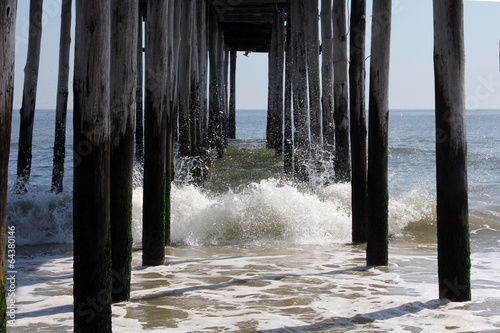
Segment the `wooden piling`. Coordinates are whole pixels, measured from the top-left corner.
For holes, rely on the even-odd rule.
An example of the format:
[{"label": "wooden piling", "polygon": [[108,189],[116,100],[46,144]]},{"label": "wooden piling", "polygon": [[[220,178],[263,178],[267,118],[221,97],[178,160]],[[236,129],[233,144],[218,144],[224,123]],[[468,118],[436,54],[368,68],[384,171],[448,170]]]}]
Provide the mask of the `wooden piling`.
[{"label": "wooden piling", "polygon": [[291,30],[291,1],[287,0],[286,5],[287,20],[286,29],[286,40],[285,47],[286,51],[285,66],[284,109],[284,172],[290,175],[293,171],[293,145],[292,122],[292,58]]},{"label": "wooden piling", "polygon": [[278,13],[275,14],[276,36],[276,49],[275,78],[274,85],[275,83],[274,93],[275,97],[273,99],[274,104],[273,123],[274,132],[272,145],[274,148],[277,156],[282,155],[283,151],[283,107],[283,98],[284,86],[283,82],[284,74],[284,69],[285,33],[284,21],[285,17],[285,9],[281,8]]},{"label": "wooden piling", "polygon": [[110,106],[111,130],[110,215],[112,255],[113,291],[113,302],[128,301],[130,297],[131,264],[132,256],[132,182],[134,155],[134,137],[137,77],[137,55],[138,15],[139,0],[112,0],[111,33]]},{"label": "wooden piling", "polygon": [[58,85],[57,83],[58,90],[56,102],[56,109],[55,132],[53,160],[53,166],[51,190],[60,194],[63,190],[64,166],[65,153],[66,131],[66,121],[67,111],[69,71],[69,63],[71,40],[71,16],[72,0],[62,0],[61,15],[60,42],[59,56]]},{"label": "wooden piling", "polygon": [[268,98],[267,135],[267,148],[275,149],[276,155],[281,155],[283,151],[283,91],[284,61],[284,12],[281,8],[275,15],[272,31],[271,44],[269,55],[269,67]]},{"label": "wooden piling", "polygon": [[304,13],[305,17],[305,41],[307,58],[307,73],[309,92],[310,136],[311,134],[311,152],[315,161],[318,162],[320,151],[322,146],[321,133],[322,133],[321,126],[322,121],[321,114],[321,98],[320,77],[319,54],[319,38],[318,15],[318,0],[307,0]]},{"label": "wooden piling", "polygon": [[217,53],[218,35],[217,16],[214,8],[210,6],[208,24],[209,22],[209,109],[208,132],[209,147],[218,149],[218,153],[223,155],[222,139],[220,136],[220,125],[221,127],[219,111],[220,112],[219,82],[218,57]]},{"label": "wooden piling", "polygon": [[350,24],[351,28],[350,39],[350,69],[349,73],[350,93],[350,122],[351,156],[352,173],[351,188],[352,226],[352,241],[355,243],[362,243],[366,242],[367,236],[367,219],[368,215],[367,176],[367,145],[366,140],[367,136],[365,102],[365,42],[366,20],[366,0],[352,0],[351,7],[351,17]]},{"label": "wooden piling", "polygon": [[332,0],[321,0],[321,29],[322,51],[322,67],[321,71],[322,75],[322,116],[323,138],[325,149],[330,152],[334,152],[334,122],[333,113],[334,109],[333,86],[333,71],[334,61],[333,52],[332,17]]},{"label": "wooden piling", "polygon": [[191,49],[193,33],[192,17],[193,13],[193,0],[183,0],[182,5],[181,19],[182,31],[181,35],[182,41],[180,46],[179,81],[179,152],[181,156],[192,156],[192,134],[190,129],[192,120],[190,114],[191,80],[191,65],[192,51]]},{"label": "wooden piling", "polygon": [[110,225],[110,177],[110,83],[110,0],[77,0],[76,6],[75,58],[74,69],[74,115],[73,119],[74,137],[73,231],[74,249],[74,316],[75,332],[111,332],[111,310],[112,292]]},{"label": "wooden piling", "polygon": [[225,130],[226,123],[225,114],[226,107],[225,90],[225,78],[224,74],[225,70],[224,49],[224,33],[223,29],[219,28],[217,34],[217,59],[218,81],[217,87],[218,89],[219,105],[219,109],[217,113],[217,122],[219,125],[217,136],[219,137],[218,144],[216,148],[217,152],[217,158],[223,158],[226,141]]},{"label": "wooden piling", "polygon": [[273,126],[273,119],[275,111],[273,108],[275,104],[274,101],[275,96],[274,92],[276,76],[276,64],[277,56],[276,58],[277,46],[276,21],[272,25],[271,40],[270,49],[268,53],[268,88],[267,111],[266,134],[266,148],[269,149],[275,148],[273,146],[274,140],[275,130]]},{"label": "wooden piling", "polygon": [[144,79],[143,52],[143,21],[146,14],[146,9],[143,4],[139,4],[137,39],[137,75],[136,98],[136,107],[135,140],[135,145],[136,159],[139,161],[143,161],[144,155],[144,144],[143,105],[143,83]]},{"label": "wooden piling", "polygon": [[166,113],[167,73],[168,12],[169,2],[161,0],[148,0],[147,9],[146,50],[146,87],[145,110],[145,147],[143,217],[143,265],[148,266],[160,265],[164,263],[165,240],[165,210],[166,167],[167,117]]},{"label": "wooden piling", "polygon": [[169,75],[168,84],[167,124],[166,147],[166,170],[165,209],[165,245],[171,246],[171,184],[174,178],[174,149],[176,130],[176,117],[178,97],[178,84],[179,52],[181,36],[181,20],[180,13],[182,4],[181,0],[169,0],[169,8],[174,10],[168,11],[169,23],[168,36],[167,40],[170,60],[168,63],[168,71]]},{"label": "wooden piling", "polygon": [[24,70],[25,76],[23,91],[22,105],[20,111],[20,121],[16,186],[17,192],[26,192],[29,181],[31,169],[32,153],[33,124],[34,120],[36,97],[40,55],[42,27],[42,12],[43,0],[30,0],[30,16],[28,45],[28,49],[26,65]]},{"label": "wooden piling", "polygon": [[196,0],[196,22],[197,30],[196,28],[197,43],[198,47],[196,49],[198,61],[197,88],[198,86],[197,100],[198,108],[197,113],[196,136],[197,155],[201,156],[205,156],[207,152],[205,145],[206,110],[206,95],[207,87],[206,64],[207,55],[206,42],[207,35],[206,34],[207,29],[206,22],[206,1],[202,0]]},{"label": "wooden piling", "polygon": [[435,89],[437,180],[437,208],[439,297],[455,301],[471,301],[470,260],[470,247],[468,219],[467,145],[466,134],[465,86],[464,81],[465,65],[464,42],[463,13],[463,1],[443,0],[445,1],[434,1],[434,55]]},{"label": "wooden piling", "polygon": [[236,139],[236,119],[235,115],[236,111],[235,105],[236,101],[236,81],[235,83],[236,77],[236,68],[237,52],[234,50],[230,50],[230,90],[229,106],[228,123],[228,138],[232,139]]},{"label": "wooden piling", "polygon": [[[191,68],[189,72],[190,78],[190,96],[189,107],[190,111],[189,124],[189,130],[191,139],[190,142],[190,148],[191,156],[199,156],[199,143],[198,129],[200,122],[200,97],[201,95],[199,77],[199,61],[198,57],[199,53],[198,34],[198,23],[196,19],[197,5],[194,0],[192,1],[191,20],[191,24],[192,30],[190,46],[191,54]],[[199,179],[201,171],[198,167],[193,172],[194,176]]]},{"label": "wooden piling", "polygon": [[292,22],[297,22],[292,24],[292,54],[294,61],[292,81],[293,88],[293,101],[294,109],[293,113],[294,123],[294,176],[297,180],[304,181],[308,180],[307,164],[309,160],[310,154],[309,128],[308,115],[308,97],[306,89],[307,85],[307,72],[306,49],[304,32],[305,30],[304,22],[301,18],[301,13],[304,13],[306,0],[299,0],[291,4]]},{"label": "wooden piling", "polygon": [[225,43],[225,39],[223,39],[223,50],[224,56],[223,71],[222,75],[223,79],[223,85],[222,83],[223,91],[223,104],[224,110],[223,125],[224,147],[228,147],[228,130],[229,108],[229,103],[228,99],[229,91],[228,86],[229,88],[229,49]]},{"label": "wooden piling", "polygon": [[335,177],[337,182],[350,182],[350,177],[349,140],[349,120],[348,73],[347,44],[346,17],[346,0],[333,0],[333,34],[334,56],[334,108],[335,130]]},{"label": "wooden piling", "polygon": [[201,93],[201,100],[200,109],[201,107],[200,128],[201,129],[200,138],[205,156],[207,153],[208,148],[207,143],[207,89],[208,85],[207,54],[208,29],[207,16],[207,1],[203,0],[198,2],[198,8],[197,12],[198,20],[198,33],[199,49],[200,71]]},{"label": "wooden piling", "polygon": [[[15,229],[10,228],[6,231],[6,209],[8,177],[8,165],[10,149],[12,111],[13,107],[14,76],[15,60],[15,31],[17,7],[17,0],[0,1],[0,50],[2,50],[2,57],[0,57],[0,88],[1,93],[0,96],[0,236],[0,277],[0,331],[6,332],[6,327],[7,319],[6,314],[5,261],[6,249],[12,250],[11,241],[8,246],[6,243],[7,238],[12,239],[15,234]],[[12,252],[8,250],[7,254],[12,258]]]},{"label": "wooden piling", "polygon": [[370,77],[369,116],[368,186],[368,209],[370,213],[368,223],[367,254],[367,265],[388,265],[388,203],[389,199],[388,186],[388,101],[390,46],[391,16],[392,0],[374,0],[373,6],[372,23],[371,58]]},{"label": "wooden piling", "polygon": [[223,114],[221,91],[220,86],[220,71],[221,61],[219,60],[220,56],[219,39],[219,34],[224,33],[217,27],[217,15],[215,9],[211,6],[209,16],[209,28],[210,32],[209,37],[209,54],[210,76],[209,91],[210,89],[209,109],[208,132],[210,147],[216,148],[218,158],[224,157],[224,142],[222,134],[222,120]]}]

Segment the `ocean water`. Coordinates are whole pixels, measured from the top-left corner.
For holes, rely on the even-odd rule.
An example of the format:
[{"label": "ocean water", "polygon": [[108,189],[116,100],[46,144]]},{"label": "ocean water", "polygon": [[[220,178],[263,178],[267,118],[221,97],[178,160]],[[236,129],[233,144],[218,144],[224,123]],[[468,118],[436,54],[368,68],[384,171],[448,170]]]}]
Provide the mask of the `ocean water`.
[{"label": "ocean water", "polygon": [[[472,261],[472,302],[452,303],[438,299],[436,245],[434,114],[432,110],[391,110],[389,139],[390,243],[388,267],[366,267],[364,245],[351,245],[350,184],[327,184],[324,175],[315,175],[309,184],[299,184],[283,174],[281,159],[265,148],[265,110],[238,110],[237,115],[237,140],[231,140],[225,158],[214,161],[209,182],[201,188],[179,179],[174,184],[172,195],[172,239],[174,247],[166,249],[166,265],[159,267],[142,267],[140,246],[142,235],[142,167],[137,163],[134,174],[133,213],[134,249],[131,302],[113,304],[113,327],[116,332],[158,331],[189,332],[443,332],[499,332],[500,328],[500,153],[500,110],[468,111],[467,116],[470,221]],[[68,118],[65,190],[61,195],[49,194],[52,164],[52,150],[55,112],[51,110],[36,110],[32,174],[29,193],[21,196],[9,191],[7,214],[8,224],[16,226],[17,261],[16,321],[8,330],[15,332],[49,332],[72,331],[72,138],[71,117]],[[13,120],[9,181],[10,189],[15,181],[19,116],[16,111]],[[176,161],[180,168],[184,161]]]}]

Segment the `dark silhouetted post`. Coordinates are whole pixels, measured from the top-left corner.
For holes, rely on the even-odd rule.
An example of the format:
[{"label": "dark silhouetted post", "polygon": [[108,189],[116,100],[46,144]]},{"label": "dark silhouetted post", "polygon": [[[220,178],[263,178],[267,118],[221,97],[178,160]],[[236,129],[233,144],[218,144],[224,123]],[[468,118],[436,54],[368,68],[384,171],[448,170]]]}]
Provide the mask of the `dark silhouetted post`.
[{"label": "dark silhouetted post", "polygon": [[145,116],[145,153],[144,176],[143,221],[143,265],[148,266],[160,265],[164,263],[165,245],[165,207],[166,171],[167,114],[166,102],[168,67],[167,47],[168,39],[168,16],[169,2],[162,0],[149,0],[147,7],[146,42],[146,79]]},{"label": "dark silhouetted post", "polygon": [[182,31],[181,35],[182,41],[180,45],[179,82],[179,153],[183,156],[192,156],[192,145],[193,141],[191,127],[192,118],[190,112],[191,82],[191,67],[193,32],[193,26],[192,22],[193,16],[193,0],[184,0],[182,3],[182,13],[181,19]]},{"label": "dark silhouetted post", "polygon": [[310,155],[309,127],[308,114],[307,77],[307,68],[305,38],[304,33],[305,29],[304,22],[301,18],[300,13],[304,13],[306,0],[299,0],[291,4],[291,21],[297,23],[292,23],[292,57],[294,57],[292,82],[293,86],[294,124],[294,177],[299,180],[303,181],[307,181],[309,177],[306,166],[309,161]]},{"label": "dark silhouetted post", "polygon": [[374,0],[373,6],[372,23],[371,58],[370,77],[369,118],[368,193],[368,212],[369,210],[367,249],[367,265],[388,265],[388,203],[389,199],[388,186],[388,119],[389,115],[388,104],[389,100],[388,96],[390,51],[391,13],[392,0]]},{"label": "dark silhouetted post", "polygon": [[272,29],[271,48],[269,55],[269,68],[268,111],[267,134],[267,147],[275,150],[277,155],[281,155],[283,150],[283,99],[284,41],[284,14],[283,9],[276,13]]},{"label": "dark silhouetted post", "polygon": [[285,68],[284,107],[284,172],[290,175],[293,171],[293,145],[292,122],[292,71],[291,28],[291,1],[287,0],[286,5],[287,20],[286,33],[286,42],[285,46],[286,50]]},{"label": "dark silhouetted post", "polygon": [[236,139],[236,119],[235,115],[236,111],[235,105],[236,99],[235,92],[236,94],[236,67],[237,53],[235,50],[231,50],[230,55],[230,93],[229,106],[228,129],[228,138],[232,139]]},{"label": "dark silhouetted post", "polygon": [[355,243],[362,243],[366,242],[367,232],[367,207],[368,203],[367,188],[367,145],[366,141],[367,135],[365,101],[365,60],[366,0],[352,0],[351,6],[350,35],[350,66],[349,73],[350,95],[350,127],[351,149],[351,159],[352,177],[351,181],[352,223],[352,241]]},{"label": "dark silhouetted post", "polygon": [[223,139],[221,134],[222,130],[222,110],[220,92],[219,64],[218,60],[219,56],[218,40],[219,40],[218,34],[221,33],[217,26],[217,18],[215,9],[211,8],[209,12],[209,70],[209,109],[208,132],[209,145],[213,148],[217,148],[217,157],[223,157],[224,154]]},{"label": "dark silhouetted post", "polygon": [[60,193],[63,191],[64,165],[65,153],[66,131],[67,104],[68,98],[69,63],[71,40],[71,16],[72,0],[62,0],[61,17],[60,39],[58,89],[56,104],[55,136],[54,145],[53,168],[51,190]]},{"label": "dark silhouetted post", "polygon": [[181,36],[181,17],[180,13],[182,4],[181,0],[169,0],[169,7],[174,9],[169,11],[169,21],[168,46],[171,59],[168,63],[169,72],[168,89],[167,119],[166,166],[166,189],[165,197],[166,201],[165,206],[165,245],[171,246],[171,183],[174,178],[174,149],[176,130],[176,118],[178,95],[178,84],[179,52]]},{"label": "dark silhouetted post", "polygon": [[335,177],[337,182],[350,182],[349,139],[349,117],[348,74],[347,47],[346,16],[346,4],[345,0],[333,0],[333,33],[334,55],[334,108],[335,130]]},{"label": "dark silhouetted post", "polygon": [[32,153],[33,124],[34,120],[36,97],[40,55],[42,27],[42,12],[43,0],[30,0],[30,17],[28,47],[27,60],[24,71],[25,75],[22,104],[20,111],[20,119],[19,142],[17,166],[17,171],[16,190],[19,192],[27,191],[31,171]]},{"label": "dark silhouetted post", "polygon": [[321,28],[322,50],[322,113],[323,137],[324,145],[327,151],[334,152],[334,123],[333,112],[334,108],[333,87],[333,71],[334,61],[333,52],[332,17],[332,0],[321,0]]},{"label": "dark silhouetted post", "polygon": [[138,25],[138,0],[112,0],[111,33],[110,107],[111,127],[111,139],[110,208],[111,240],[112,248],[113,294],[113,302],[127,301],[130,297],[131,263],[132,257],[132,182],[134,151],[134,139],[137,75],[137,47]]},{"label": "dark silhouetted post", "polygon": [[321,114],[321,99],[320,76],[319,53],[318,1],[319,0],[307,0],[305,3],[305,10],[302,15],[305,15],[305,40],[307,59],[307,73],[309,93],[310,130],[313,159],[318,160],[322,143],[321,136],[321,125],[322,121]]},{"label": "dark silhouetted post", "polygon": [[73,224],[74,254],[74,314],[75,332],[111,332],[111,307],[112,295],[110,217],[110,90],[110,0],[76,0],[76,18],[74,78],[74,153]]},{"label": "dark silhouetted post", "polygon": [[135,140],[135,144],[136,158],[138,161],[142,161],[144,157],[144,136],[143,113],[143,79],[144,75],[143,56],[143,19],[145,15],[146,9],[144,5],[140,4],[138,17],[137,42],[137,75],[136,98],[136,107]]},{"label": "dark silhouetted post", "polygon": [[15,31],[17,7],[17,0],[6,0],[0,2],[0,48],[2,51],[2,57],[0,57],[0,90],[3,94],[0,94],[0,236],[0,277],[0,331],[6,332],[6,327],[7,319],[6,315],[5,282],[5,262],[6,240],[8,236],[15,236],[12,230],[6,230],[6,211],[9,155],[10,151],[11,127],[13,101],[15,53]]},{"label": "dark silhouetted post", "polygon": [[470,247],[468,217],[467,149],[466,133],[465,86],[464,81],[465,65],[463,16],[463,1],[459,0],[434,1],[434,53],[436,132],[437,180],[437,210],[438,246],[439,297],[455,301],[471,301],[470,260]]}]

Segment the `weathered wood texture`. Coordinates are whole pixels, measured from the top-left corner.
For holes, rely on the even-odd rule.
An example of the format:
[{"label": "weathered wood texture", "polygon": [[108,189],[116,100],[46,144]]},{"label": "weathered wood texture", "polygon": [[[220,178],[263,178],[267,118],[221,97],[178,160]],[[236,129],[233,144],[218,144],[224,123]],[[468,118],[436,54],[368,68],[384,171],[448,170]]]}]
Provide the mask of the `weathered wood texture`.
[{"label": "weathered wood texture", "polygon": [[346,19],[346,0],[333,0],[333,33],[334,55],[334,108],[335,130],[335,177],[337,182],[350,182],[349,139],[349,116],[348,73],[348,67]]},{"label": "weathered wood texture", "polygon": [[230,54],[228,45],[225,42],[225,36],[224,39],[223,46],[224,54],[223,77],[224,109],[224,146],[227,147],[228,145],[228,130],[229,108],[229,62]]},{"label": "weathered wood texture", "polygon": [[367,218],[368,214],[367,201],[367,145],[366,141],[367,137],[365,99],[365,62],[366,0],[352,0],[351,7],[351,17],[350,24],[351,28],[350,39],[350,66],[349,73],[350,95],[350,125],[352,178],[351,183],[352,231],[352,241],[355,243],[362,243],[366,242],[367,232]]},{"label": "weathered wood texture", "polygon": [[181,156],[192,156],[192,133],[190,129],[192,120],[190,113],[191,78],[191,68],[193,28],[192,22],[193,18],[193,0],[183,0],[182,5],[181,19],[182,31],[181,35],[182,40],[180,45],[179,82],[179,152]]},{"label": "weathered wood texture", "polygon": [[9,155],[10,151],[11,126],[13,103],[14,79],[15,49],[15,27],[17,8],[17,0],[0,1],[0,89],[0,236],[0,273],[0,331],[6,332],[6,325],[7,319],[6,315],[5,282],[6,226],[6,211]]},{"label": "weathered wood texture", "polygon": [[307,86],[307,72],[306,49],[304,32],[305,28],[304,22],[301,18],[301,13],[304,13],[306,0],[299,0],[291,4],[291,18],[292,22],[298,22],[291,25],[292,33],[292,54],[294,58],[292,82],[293,86],[293,105],[294,109],[293,113],[294,123],[294,177],[299,180],[304,181],[308,180],[307,164],[308,164],[310,157],[309,124],[308,117],[308,97],[306,88]]},{"label": "weathered wood texture", "polygon": [[439,296],[454,301],[471,301],[470,263],[470,247],[468,217],[467,151],[466,131],[465,94],[465,86],[464,82],[465,68],[463,14],[463,0],[446,0],[442,1],[434,1],[434,55],[435,89],[437,180],[437,207]]},{"label": "weathered wood texture", "polygon": [[291,1],[287,0],[286,7],[287,18],[286,33],[286,42],[285,46],[286,50],[285,67],[285,76],[284,99],[284,172],[290,175],[293,171],[293,149],[292,116],[292,68],[291,31]]},{"label": "weathered wood texture", "polygon": [[388,107],[389,97],[388,93],[389,79],[390,44],[392,0],[374,0],[373,6],[372,23],[371,58],[370,77],[369,116],[368,185],[368,209],[369,213],[367,247],[367,265],[388,265],[388,203],[389,199],[388,186]]},{"label": "weathered wood texture", "polygon": [[277,27],[273,24],[271,35],[271,39],[270,50],[268,54],[268,87],[267,110],[266,135],[266,148],[271,149],[273,148],[273,120],[272,122],[274,112],[273,108],[274,104],[273,100],[274,96],[273,91],[275,85],[276,65],[276,58],[277,46],[276,35],[275,31]]},{"label": "weathered wood texture", "polygon": [[321,114],[321,97],[320,76],[319,53],[319,45],[318,0],[309,0],[305,2],[303,15],[305,15],[305,40],[307,59],[307,73],[309,92],[309,107],[310,129],[311,142],[313,157],[316,161],[319,157],[320,151],[322,145],[321,134],[321,125],[322,121]]},{"label": "weathered wood texture", "polygon": [[228,137],[231,139],[236,139],[236,80],[236,69],[237,53],[235,50],[231,50],[230,57],[230,93],[229,104],[228,127]]},{"label": "weathered wood texture", "polygon": [[181,0],[169,0],[169,9],[168,15],[169,25],[167,45],[168,52],[170,59],[168,62],[168,70],[169,76],[167,90],[167,109],[166,160],[165,216],[165,245],[171,246],[171,183],[174,178],[174,148],[176,131],[178,91],[178,84],[179,52],[181,36],[181,16],[177,14],[181,11],[182,4]]},{"label": "weathered wood texture", "polygon": [[110,214],[112,253],[113,293],[113,302],[128,301],[130,297],[131,264],[132,256],[132,180],[134,156],[134,137],[137,77],[137,47],[138,25],[138,0],[112,0],[111,33],[110,101],[111,135]]},{"label": "weathered wood texture", "polygon": [[[198,156],[199,152],[198,150],[200,142],[199,141],[198,130],[200,123],[200,102],[201,90],[199,78],[199,45],[198,34],[197,5],[195,0],[191,0],[192,5],[191,14],[191,29],[192,29],[190,46],[191,54],[191,59],[189,75],[190,75],[190,89],[189,108],[190,112],[189,121],[189,131],[191,139],[190,142],[190,152],[191,156]],[[196,168],[193,173],[197,178],[200,170]]]},{"label": "weathered wood texture", "polygon": [[321,0],[321,29],[322,51],[322,67],[321,71],[322,75],[322,118],[323,140],[325,149],[330,152],[334,152],[334,123],[333,112],[334,108],[333,87],[333,65],[334,67],[333,46],[332,17],[332,0]]},{"label": "weathered wood texture", "polygon": [[221,129],[220,105],[219,88],[219,72],[217,64],[218,52],[217,43],[218,45],[218,37],[217,16],[213,7],[210,7],[209,14],[209,91],[209,109],[208,132],[208,136],[209,146],[212,148],[219,147],[219,150],[222,145],[220,133]]},{"label": "weathered wood texture", "polygon": [[111,332],[111,253],[110,230],[110,181],[109,177],[110,167],[110,17],[110,0],[76,0],[76,18],[74,80],[74,116],[73,120],[74,136],[73,232],[74,246],[74,314],[75,332]]},{"label": "weathered wood texture", "polygon": [[69,73],[70,50],[71,42],[71,16],[72,0],[62,0],[61,15],[60,42],[59,56],[58,89],[56,103],[55,137],[54,142],[53,166],[51,190],[60,193],[63,191],[64,166],[65,152],[66,130],[67,107],[69,88],[68,89]]},{"label": "weathered wood texture", "polygon": [[144,157],[144,126],[143,121],[144,117],[143,102],[143,92],[144,88],[143,84],[144,80],[144,64],[143,58],[144,54],[143,39],[143,23],[146,13],[146,8],[140,4],[138,17],[137,42],[137,75],[136,98],[136,112],[135,135],[135,152],[137,161],[142,161]]},{"label": "weathered wood texture", "polygon": [[283,91],[284,59],[284,9],[280,9],[275,15],[272,32],[271,52],[269,54],[269,68],[268,111],[267,134],[267,147],[275,150],[277,155],[281,155],[283,150]]},{"label": "weathered wood texture", "polygon": [[36,97],[38,77],[40,54],[42,27],[42,12],[43,0],[30,0],[30,18],[28,44],[28,49],[26,65],[24,70],[25,76],[23,91],[22,105],[20,111],[20,121],[17,170],[16,188],[18,192],[27,191],[31,170],[32,152],[33,124],[34,120]]},{"label": "weathered wood texture", "polygon": [[207,57],[207,51],[206,44],[207,46],[206,1],[202,0],[196,0],[196,34],[198,47],[195,50],[198,59],[197,88],[197,92],[196,96],[197,100],[197,112],[196,135],[196,139],[197,155],[206,155],[205,138],[206,118],[207,120],[206,113],[207,73],[206,69]]},{"label": "weathered wood texture", "polygon": [[161,0],[149,0],[147,10],[146,45],[146,79],[145,116],[145,146],[143,216],[143,265],[149,266],[160,265],[164,263],[165,239],[165,204],[166,173],[167,111],[166,101],[167,85],[167,67],[168,16],[169,2]]},{"label": "weathered wood texture", "polygon": [[203,0],[197,0],[198,10],[197,9],[198,21],[199,59],[201,68],[200,69],[200,77],[202,97],[200,108],[201,110],[200,122],[201,120],[200,129],[201,129],[200,138],[205,154],[207,153],[207,114],[207,106],[208,68],[208,59],[207,55],[208,35],[207,8],[207,1]]},{"label": "weathered wood texture", "polygon": [[226,139],[226,117],[225,110],[226,112],[225,79],[224,73],[225,71],[225,65],[224,36],[224,32],[222,29],[218,29],[217,38],[217,63],[218,77],[219,81],[217,85],[219,101],[218,120],[217,122],[220,124],[218,135],[219,136],[218,143],[216,147],[217,154],[217,158],[224,158]]}]

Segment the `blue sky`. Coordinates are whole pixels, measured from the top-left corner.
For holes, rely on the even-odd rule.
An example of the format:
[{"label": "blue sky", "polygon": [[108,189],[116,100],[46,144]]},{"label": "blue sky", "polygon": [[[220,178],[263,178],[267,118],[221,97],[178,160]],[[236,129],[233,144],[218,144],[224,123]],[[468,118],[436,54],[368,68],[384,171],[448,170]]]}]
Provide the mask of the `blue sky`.
[{"label": "blue sky", "polygon": [[[390,109],[432,109],[434,105],[433,52],[433,27],[432,0],[393,0],[393,19],[391,45]],[[481,1],[464,0],[464,12],[466,59],[466,92],[468,109],[500,109],[499,43],[500,39],[500,0]],[[60,17],[60,0],[44,0],[43,33],[36,109],[50,109],[55,108],[58,67],[58,56]],[[267,105],[267,54],[252,53],[247,58],[240,52],[238,56],[237,85],[237,109],[265,109]],[[17,110],[21,106],[24,75],[23,71],[26,59],[29,16],[29,0],[20,0],[18,4],[18,12],[16,32],[16,61],[14,106]],[[367,24],[371,21],[371,0],[367,2]],[[70,85],[70,109],[72,104],[72,94]],[[369,55],[369,44],[367,46],[367,55]],[[370,63],[367,59],[367,71]],[[370,28],[368,28],[368,44]]]}]

